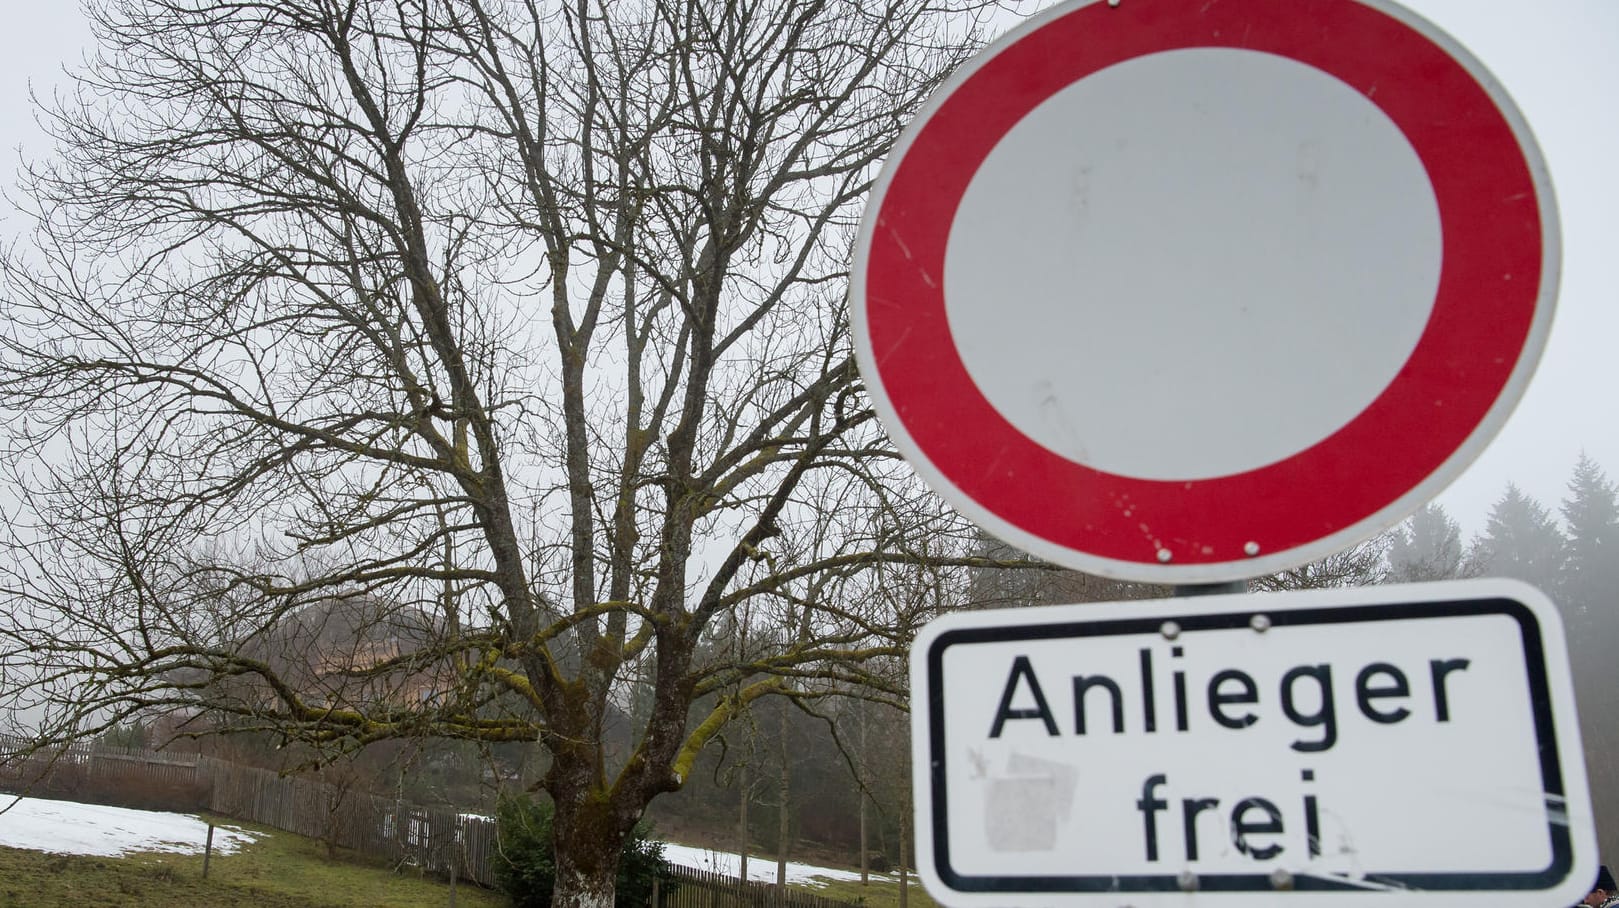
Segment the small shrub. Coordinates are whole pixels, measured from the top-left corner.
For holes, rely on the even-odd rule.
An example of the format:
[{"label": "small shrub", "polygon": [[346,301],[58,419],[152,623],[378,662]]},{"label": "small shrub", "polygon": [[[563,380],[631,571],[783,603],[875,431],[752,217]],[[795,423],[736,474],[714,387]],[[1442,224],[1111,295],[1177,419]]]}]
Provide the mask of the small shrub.
[{"label": "small shrub", "polygon": [[[493,864],[497,885],[511,898],[515,908],[549,908],[554,890],[556,871],[551,829],[553,808],[549,801],[519,796],[503,797],[497,808],[499,847]],[[650,838],[651,826],[644,821],[637,824],[621,856],[616,883],[615,905],[621,908],[646,905],[650,897],[654,879],[662,873],[664,865],[662,844]]]},{"label": "small shrub", "polygon": [[534,908],[538,906],[549,906],[554,885],[555,865],[551,842],[551,805],[526,797],[503,797],[497,807],[498,848],[493,867],[498,886],[511,897],[516,908]]}]

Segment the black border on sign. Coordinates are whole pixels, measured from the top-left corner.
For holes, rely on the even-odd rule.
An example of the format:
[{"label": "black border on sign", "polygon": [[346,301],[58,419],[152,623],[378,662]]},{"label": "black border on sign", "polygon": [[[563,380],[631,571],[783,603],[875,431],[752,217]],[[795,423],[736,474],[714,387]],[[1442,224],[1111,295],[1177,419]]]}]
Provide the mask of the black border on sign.
[{"label": "black border on sign", "polygon": [[[1546,802],[1547,833],[1553,858],[1542,870],[1521,872],[1438,872],[1408,873],[1368,872],[1359,883],[1303,874],[1294,878],[1295,891],[1366,891],[1370,886],[1446,892],[1550,890],[1568,876],[1574,860],[1569,827],[1555,821],[1566,798],[1539,621],[1525,604],[1502,596],[1414,603],[1340,606],[1272,611],[1262,608],[1219,614],[1195,613],[1124,619],[961,629],[941,633],[927,650],[928,722],[934,868],[944,885],[959,892],[1001,893],[1180,892],[1180,880],[1175,873],[1144,875],[973,876],[959,874],[951,867],[947,806],[942,661],[947,647],[965,644],[1121,635],[1157,634],[1164,621],[1176,621],[1184,633],[1249,627],[1252,616],[1263,613],[1274,627],[1343,624],[1427,618],[1503,615],[1517,622],[1521,635]],[[1198,873],[1200,892],[1270,892],[1275,890],[1269,873],[1209,873]]]}]

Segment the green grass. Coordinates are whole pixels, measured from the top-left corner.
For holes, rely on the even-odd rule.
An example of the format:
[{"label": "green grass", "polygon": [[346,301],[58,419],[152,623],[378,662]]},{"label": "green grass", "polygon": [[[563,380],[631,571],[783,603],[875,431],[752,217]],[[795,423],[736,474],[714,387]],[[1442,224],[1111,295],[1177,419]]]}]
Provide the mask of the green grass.
[{"label": "green grass", "polygon": [[[343,852],[333,861],[318,841],[248,823],[218,819],[219,823],[260,833],[258,840],[232,855],[214,854],[207,879],[202,878],[203,856],[144,853],[117,858],[55,855],[0,847],[0,908],[307,908],[445,908],[449,903],[449,887],[443,880],[421,877],[408,867],[398,872]],[[802,888],[829,898],[852,902],[863,901],[868,908],[899,908],[898,883],[892,875],[872,875],[869,885],[840,881]],[[457,908],[504,908],[509,904],[503,896],[463,882],[456,890]],[[908,908],[939,908],[913,876],[908,893]]]},{"label": "green grass", "polygon": [[[817,886],[812,889],[816,894],[827,898],[850,902],[863,901],[868,908],[899,908],[899,885],[895,876],[872,874],[868,885],[862,886],[859,881],[829,881],[823,886]],[[907,908],[938,908],[938,904],[925,891],[920,881],[913,876],[908,886],[907,899]]]},{"label": "green grass", "polygon": [[[184,906],[239,908],[443,908],[449,904],[449,887],[445,881],[421,877],[407,868],[398,872],[341,854],[336,860],[328,860],[323,844],[306,838],[245,823],[221,819],[221,823],[263,833],[257,841],[232,855],[214,854],[207,879],[202,879],[202,855],[135,854],[117,858],[54,855],[0,847],[0,908],[180,908]],[[457,908],[493,908],[509,904],[503,896],[463,883],[456,890]]]}]

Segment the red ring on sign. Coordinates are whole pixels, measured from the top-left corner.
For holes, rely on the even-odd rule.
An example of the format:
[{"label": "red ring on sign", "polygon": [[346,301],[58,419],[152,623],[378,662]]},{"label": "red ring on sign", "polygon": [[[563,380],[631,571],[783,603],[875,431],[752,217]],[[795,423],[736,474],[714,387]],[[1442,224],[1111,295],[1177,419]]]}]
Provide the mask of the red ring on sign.
[{"label": "red ring on sign", "polygon": [[[1179,565],[1242,560],[1244,545],[1257,539],[1271,553],[1298,547],[1351,527],[1393,503],[1442,466],[1484,420],[1507,384],[1530,336],[1542,280],[1542,212],[1527,159],[1510,124],[1472,74],[1429,38],[1393,17],[1350,0],[1311,3],[1305,15],[1294,0],[1222,0],[1193,15],[1183,5],[1127,1],[1116,8],[1097,2],[1048,21],[989,58],[942,101],[904,150],[880,198],[865,265],[865,320],[881,386],[909,436],[935,468],[975,503],[1022,530],[1060,547],[1118,561],[1156,563],[1165,547]],[[1096,470],[1063,458],[1022,434],[991,405],[969,375],[951,336],[942,289],[924,276],[942,274],[950,230],[969,183],[997,142],[1034,108],[1066,87],[1105,68],[1144,55],[1190,48],[1227,48],[1277,54],[1333,75],[1379,107],[1402,130],[1427,171],[1438,205],[1442,235],[1441,277],[1429,321],[1411,356],[1385,390],[1364,411],[1331,435],[1293,456],[1243,473],[1184,482],[1142,479]]]}]

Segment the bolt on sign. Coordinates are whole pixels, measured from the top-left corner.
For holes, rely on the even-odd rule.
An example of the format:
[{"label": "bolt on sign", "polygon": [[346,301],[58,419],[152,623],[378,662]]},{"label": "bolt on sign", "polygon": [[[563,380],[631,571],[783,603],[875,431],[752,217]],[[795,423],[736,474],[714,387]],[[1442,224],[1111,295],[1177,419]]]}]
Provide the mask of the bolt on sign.
[{"label": "bolt on sign", "polygon": [[1514,580],[1479,581],[959,613],[932,622],[916,643],[912,663],[913,737],[920,873],[942,903],[951,905],[1268,906],[1569,906],[1583,897],[1596,870],[1594,837],[1563,636],[1553,606],[1541,593]]}]

